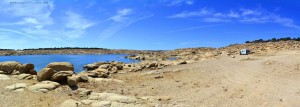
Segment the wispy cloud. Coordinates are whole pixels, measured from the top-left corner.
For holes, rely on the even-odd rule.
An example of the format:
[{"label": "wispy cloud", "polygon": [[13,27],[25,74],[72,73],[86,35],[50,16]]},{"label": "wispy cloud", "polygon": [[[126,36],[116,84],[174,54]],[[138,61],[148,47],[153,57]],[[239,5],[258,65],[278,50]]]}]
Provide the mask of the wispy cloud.
[{"label": "wispy cloud", "polygon": [[90,21],[79,14],[71,11],[67,11],[66,13],[65,24],[66,27],[72,29],[78,30],[82,29],[86,29],[86,28],[90,27],[95,24],[96,23],[94,23],[91,21]]},{"label": "wispy cloud", "polygon": [[293,19],[281,16],[281,15],[265,10],[261,8],[253,9],[247,9],[243,8],[236,10],[234,10],[232,9],[226,12],[219,12],[214,10],[214,9],[203,8],[198,11],[184,11],[180,13],[169,16],[167,17],[170,18],[195,18],[199,19],[204,22],[231,22],[250,23],[276,23],[281,25],[284,26],[293,28],[300,29],[300,26],[295,23]]},{"label": "wispy cloud", "polygon": [[79,38],[83,35],[85,34],[86,29],[88,29],[88,28],[93,26],[97,23],[92,21],[91,21],[85,18],[81,15],[75,12],[69,11],[65,12],[66,16],[64,20],[65,24],[64,22],[64,27],[67,28],[67,29],[62,32],[63,35],[61,36],[65,36],[69,38],[70,39],[74,39]]},{"label": "wispy cloud", "polygon": [[9,32],[17,33],[18,34],[23,35],[30,38],[34,39],[38,39],[37,38],[28,34],[18,31],[10,29],[8,29],[0,28],[0,31]]},{"label": "wispy cloud", "polygon": [[174,6],[187,5],[193,5],[194,3],[194,1],[192,0],[171,0],[171,2],[166,6]]},{"label": "wispy cloud", "polygon": [[[62,10],[63,14],[54,16],[53,18],[52,13],[54,11],[55,7],[53,0],[42,0],[44,1],[36,0],[31,0],[29,3],[28,0],[17,0],[13,1],[9,0],[0,1],[0,8],[1,6],[0,15],[6,15],[7,17],[11,17],[11,19],[0,20],[0,27],[2,27],[0,30],[2,33],[6,33],[10,32],[9,35],[13,33],[25,36],[32,39],[38,39],[41,41],[47,40],[48,41],[55,41],[55,43],[65,44],[67,46],[71,46],[70,41],[77,39],[85,35],[87,29],[97,24],[96,22],[88,19],[84,17],[80,13],[73,11],[63,11]],[[19,30],[13,30],[17,28]]]},{"label": "wispy cloud", "polygon": [[116,15],[109,18],[109,20],[112,20],[116,22],[123,22],[127,20],[128,20],[128,15],[132,14],[133,12],[133,10],[128,8],[124,8],[126,9],[122,9],[118,10]]},{"label": "wispy cloud", "polygon": [[128,8],[123,9],[117,10],[115,15],[110,17],[105,21],[112,21],[110,26],[102,31],[100,34],[101,41],[105,40],[105,39],[109,38],[115,34],[117,32],[131,25],[132,24],[142,20],[154,16],[152,15],[136,15],[134,14],[132,9]]},{"label": "wispy cloud", "polygon": [[96,2],[95,1],[91,1],[87,3],[89,4],[86,6],[86,8],[90,8],[96,5]]},{"label": "wispy cloud", "polygon": [[182,45],[185,45],[198,44],[198,42],[182,42],[178,44]]},{"label": "wispy cloud", "polygon": [[14,17],[17,18],[21,18],[21,20],[17,21],[9,22],[7,23],[16,24],[24,25],[31,24],[31,26],[37,26],[44,27],[44,26],[53,24],[53,20],[50,16],[54,8],[54,5],[52,0],[46,0],[42,2],[38,0],[34,0],[30,2],[29,2],[26,0],[17,0],[12,2],[17,2],[15,3],[10,3],[13,1],[9,0],[2,0],[4,1],[0,1],[0,6],[1,8],[0,13],[5,14],[8,16]]},{"label": "wispy cloud", "polygon": [[167,18],[180,18],[193,17],[204,16],[213,14],[212,13],[212,11],[207,9],[208,8],[203,8],[198,11],[184,11],[180,13],[173,15],[172,15]]},{"label": "wispy cloud", "polygon": [[197,29],[205,28],[209,27],[213,27],[223,25],[221,24],[213,24],[211,25],[206,25],[193,27],[185,28],[171,31],[169,33],[177,32],[182,31],[192,30]]}]

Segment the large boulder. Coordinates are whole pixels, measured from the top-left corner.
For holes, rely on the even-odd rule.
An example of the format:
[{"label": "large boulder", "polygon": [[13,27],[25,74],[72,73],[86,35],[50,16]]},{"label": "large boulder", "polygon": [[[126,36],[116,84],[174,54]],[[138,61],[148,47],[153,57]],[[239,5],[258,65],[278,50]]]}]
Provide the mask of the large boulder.
[{"label": "large boulder", "polygon": [[34,70],[34,65],[30,63],[28,64],[22,64],[18,66],[17,71],[19,71],[21,73],[28,73],[32,70]]},{"label": "large boulder", "polygon": [[56,71],[50,68],[43,68],[37,75],[37,79],[38,81],[51,80],[52,76],[56,73]]},{"label": "large boulder", "polygon": [[61,71],[56,73],[52,76],[51,80],[54,81],[59,82],[63,82],[67,81],[67,77],[70,76],[71,76],[75,73],[72,71]]},{"label": "large boulder", "polygon": [[98,77],[105,78],[107,78],[109,75],[110,74],[108,70],[107,69],[103,69],[97,68],[99,69],[96,69],[90,72],[93,72],[99,75],[98,76]]},{"label": "large boulder", "polygon": [[0,69],[1,71],[5,71],[6,73],[10,74],[15,70],[17,70],[20,65],[23,65],[19,62],[12,61],[8,61],[6,62],[0,62]]},{"label": "large boulder", "polygon": [[46,67],[47,68],[51,68],[59,72],[60,71],[74,71],[74,67],[71,63],[67,62],[51,62],[53,63],[49,63]]},{"label": "large boulder", "polygon": [[33,69],[29,71],[28,74],[34,75],[38,75],[37,74],[36,70]]},{"label": "large boulder", "polygon": [[100,66],[98,66],[94,64],[87,64],[86,66],[85,64],[83,68],[87,70],[88,71],[93,70],[98,68]]},{"label": "large boulder", "polygon": [[48,81],[43,81],[41,82],[40,82],[36,84],[29,87],[27,88],[30,90],[36,92],[41,92],[45,93],[51,90],[53,90],[59,86],[60,84],[56,82]]}]

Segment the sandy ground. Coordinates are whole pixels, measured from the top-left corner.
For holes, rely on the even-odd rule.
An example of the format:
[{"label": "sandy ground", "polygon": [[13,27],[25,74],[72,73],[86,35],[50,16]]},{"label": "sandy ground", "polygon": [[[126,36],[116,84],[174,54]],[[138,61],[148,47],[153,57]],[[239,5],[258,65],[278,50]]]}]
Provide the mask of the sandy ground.
[{"label": "sandy ground", "polygon": [[[92,90],[95,92],[109,92],[133,96],[166,96],[172,98],[168,101],[162,100],[161,103],[166,105],[198,107],[254,107],[258,106],[277,107],[300,107],[300,50],[285,50],[272,54],[256,56],[251,55],[243,56],[236,56],[236,58],[225,56],[215,59],[204,60],[193,64],[180,65],[176,66],[170,66],[160,70],[155,70],[158,74],[149,73],[155,71],[144,71],[140,72],[114,75],[113,77],[124,81],[124,83],[106,82],[100,82],[80,83],[79,87],[87,88]],[[3,88],[14,83],[19,83],[23,82],[31,84],[34,82],[30,81],[22,81],[14,79],[9,80],[0,81],[0,106],[7,107],[18,106],[16,107],[34,106],[39,107],[56,106],[60,105],[63,101],[71,98],[74,99],[80,99],[78,96],[67,88],[63,91],[63,87],[45,94],[43,93],[35,93],[28,91],[18,93],[8,92]],[[156,77],[163,77],[161,78],[154,78]]]}]

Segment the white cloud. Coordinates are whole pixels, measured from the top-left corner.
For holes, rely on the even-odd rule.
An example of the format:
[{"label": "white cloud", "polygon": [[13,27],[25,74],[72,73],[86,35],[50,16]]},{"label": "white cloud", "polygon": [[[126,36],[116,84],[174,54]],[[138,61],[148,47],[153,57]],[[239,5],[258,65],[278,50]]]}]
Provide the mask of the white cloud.
[{"label": "white cloud", "polygon": [[88,8],[92,7],[96,5],[96,2],[95,1],[91,1],[87,3],[89,4],[85,7]]},{"label": "white cloud", "polygon": [[18,31],[10,29],[0,28],[0,31],[7,32],[18,33],[16,34],[24,35],[25,36],[33,39],[37,39],[37,38],[31,35]]},{"label": "white cloud", "polygon": [[81,15],[74,12],[68,11],[67,13],[66,11],[65,25],[68,29],[69,28],[77,30],[81,29],[85,29],[89,27],[90,27],[96,23],[93,23],[93,22],[86,19],[82,16]]},{"label": "white cloud", "polygon": [[207,9],[208,8],[203,8],[201,9],[199,10],[201,11],[191,11],[193,12],[185,11],[181,12],[181,13],[170,16],[168,17],[171,18],[180,18],[193,17],[200,16],[211,15],[212,13],[212,11]]},{"label": "white cloud", "polygon": [[[54,5],[52,0],[46,0],[42,1],[38,0],[33,0],[29,2],[28,0],[13,0],[15,1],[7,0],[2,0],[4,1],[0,1],[0,6],[1,8],[0,13],[8,15],[6,16],[11,16],[16,18],[20,18],[23,19],[18,21],[20,22],[10,22],[8,23],[15,24],[28,24],[28,23],[36,25],[43,26],[49,25],[53,24],[53,20],[50,16],[54,8]],[[16,3],[11,3],[14,2]]]},{"label": "white cloud", "polygon": [[136,15],[134,14],[132,9],[128,8],[124,8],[126,9],[123,9],[116,11],[116,15],[112,16],[106,20],[104,21],[112,21],[110,26],[102,31],[100,34],[101,41],[102,41],[112,36],[117,32],[131,25],[132,24],[142,20],[154,16],[152,15],[141,15],[143,16]]},{"label": "white cloud", "polygon": [[182,45],[195,44],[198,44],[198,42],[182,42],[178,44]]},{"label": "white cloud", "polygon": [[193,5],[194,3],[194,1],[192,0],[171,0],[171,2],[166,6],[176,6],[185,5],[183,4],[188,5]]},{"label": "white cloud", "polygon": [[173,15],[172,15],[167,18],[191,18],[195,17],[198,19],[199,19],[204,22],[231,22],[250,23],[275,23],[279,24],[283,26],[299,29],[300,29],[300,26],[296,24],[295,24],[294,20],[289,18],[283,17],[275,13],[270,12],[260,8],[261,9],[246,9],[232,10],[225,12],[217,12],[212,10],[212,9],[203,8],[199,10],[201,11],[184,11],[180,13]]},{"label": "white cloud", "polygon": [[128,8],[123,9],[119,10],[118,10],[116,15],[111,17],[112,18],[108,18],[116,22],[121,22],[127,20],[128,17],[127,16],[133,13],[133,10]]},{"label": "white cloud", "polygon": [[185,28],[171,31],[169,33],[177,32],[182,31],[192,30],[197,29],[211,27],[219,26],[222,24],[214,24],[212,25],[206,25],[193,27]]}]

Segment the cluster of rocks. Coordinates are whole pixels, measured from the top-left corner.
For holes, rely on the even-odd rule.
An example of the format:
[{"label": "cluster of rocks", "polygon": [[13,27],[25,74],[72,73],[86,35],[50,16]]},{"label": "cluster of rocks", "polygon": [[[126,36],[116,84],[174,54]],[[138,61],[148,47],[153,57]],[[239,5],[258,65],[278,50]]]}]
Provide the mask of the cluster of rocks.
[{"label": "cluster of rocks", "polygon": [[181,60],[172,61],[168,60],[160,61],[152,61],[147,60],[137,63],[132,63],[128,64],[121,62],[114,62],[116,61],[108,62],[99,62],[85,65],[84,67],[87,71],[87,75],[94,78],[98,78],[98,77],[102,78],[106,78],[110,76],[111,74],[129,72],[135,72],[144,70],[148,70],[161,69],[167,66],[174,65],[188,64],[187,63],[187,61]]},{"label": "cluster of rocks", "polygon": [[165,96],[147,96],[141,97],[129,96],[112,93],[102,92],[104,93],[98,93],[90,91],[86,89],[79,89],[78,92],[85,96],[84,99],[82,99],[79,101],[73,99],[69,99],[63,102],[60,106],[61,107],[75,107],[82,106],[101,107],[144,107],[161,106],[160,102],[165,102],[170,100],[172,98]]},{"label": "cluster of rocks", "polygon": [[145,60],[146,59],[145,56],[141,55],[137,55],[134,54],[127,56],[124,57],[126,58],[138,60]]},{"label": "cluster of rocks", "polygon": [[19,62],[11,61],[7,61],[5,62],[0,62],[0,80],[6,80],[10,79],[9,75],[11,75],[15,76],[19,79],[28,79],[26,80],[32,79],[37,76],[33,76],[37,74],[36,70],[34,70],[34,65],[29,63],[30,64],[23,64]]},{"label": "cluster of rocks", "polygon": [[85,69],[88,71],[86,72],[88,76],[95,78],[108,78],[110,74],[119,73],[117,72],[123,70],[124,67],[122,66],[126,63],[121,62],[117,62],[114,61],[110,62],[98,62],[90,64],[85,65],[84,68]]},{"label": "cluster of rocks", "polygon": [[76,87],[79,81],[80,82],[86,82],[88,81],[88,77],[83,75],[79,76],[75,75],[74,70],[74,68],[72,64],[67,62],[54,62],[49,64],[39,72],[37,73],[34,69],[34,65],[32,64],[22,64],[18,62],[9,61],[7,62],[0,62],[0,80],[7,80],[11,78],[8,76],[15,77],[21,80],[25,80],[34,79],[38,81],[39,82],[31,86],[27,87],[27,84],[24,83],[20,84],[14,84],[10,86],[7,87],[8,90],[13,91],[21,91],[25,88],[36,92],[47,92],[56,88],[62,84],[67,84],[71,87]]},{"label": "cluster of rocks", "polygon": [[78,82],[86,82],[88,81],[88,77],[84,76],[79,76],[75,75],[74,68],[72,64],[68,62],[54,62],[49,64],[38,73],[37,74],[37,80],[40,81],[46,81],[44,80],[52,81],[60,83],[67,83],[70,87],[74,87],[77,86]]},{"label": "cluster of rocks", "polygon": [[27,74],[36,75],[37,73],[34,69],[34,65],[29,63],[30,64],[22,64],[19,62],[12,61],[8,61],[6,62],[0,62],[0,74],[14,74],[12,75]]}]

